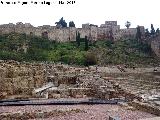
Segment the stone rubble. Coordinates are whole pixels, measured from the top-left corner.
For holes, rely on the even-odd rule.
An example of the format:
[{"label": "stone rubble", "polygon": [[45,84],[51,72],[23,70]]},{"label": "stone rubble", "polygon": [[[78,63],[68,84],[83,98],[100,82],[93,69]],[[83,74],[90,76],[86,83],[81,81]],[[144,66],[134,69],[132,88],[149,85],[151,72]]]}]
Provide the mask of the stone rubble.
[{"label": "stone rubble", "polygon": [[[12,96],[20,95],[25,98],[26,95],[30,95],[30,97],[43,97],[47,94],[49,98],[54,98],[60,96],[61,98],[66,97],[64,98],[73,97],[89,97],[105,99],[118,98],[120,89],[121,89],[118,85],[106,80],[99,75],[98,71],[95,69],[89,67],[79,68],[69,66],[60,64],[36,63],[21,63],[14,61],[1,61],[0,64],[1,68],[0,69],[1,86],[2,86],[0,90],[1,94],[1,98],[8,98]],[[36,95],[32,92],[36,89],[39,89],[45,85],[49,83],[53,83],[54,87],[54,89],[50,88],[42,91],[40,91],[38,95]]]}]

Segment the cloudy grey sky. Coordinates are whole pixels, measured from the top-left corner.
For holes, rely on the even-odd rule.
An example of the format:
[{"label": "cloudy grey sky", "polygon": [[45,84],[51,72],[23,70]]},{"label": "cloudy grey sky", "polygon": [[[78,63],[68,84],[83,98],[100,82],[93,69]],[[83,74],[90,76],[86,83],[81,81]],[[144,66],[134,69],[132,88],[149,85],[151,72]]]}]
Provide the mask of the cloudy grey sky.
[{"label": "cloudy grey sky", "polygon": [[[158,0],[75,0],[75,4],[68,4],[60,5],[58,4],[59,0],[46,0],[52,3],[50,6],[42,4],[31,4],[31,1],[37,2],[41,2],[45,0],[22,0],[20,1],[23,2],[27,1],[29,3],[26,5],[16,4],[6,5],[4,2],[8,1],[11,2],[13,1],[18,2],[19,0],[1,0],[4,4],[0,3],[0,11],[1,15],[0,20],[0,24],[15,23],[17,22],[30,23],[35,26],[46,25],[52,25],[54,26],[56,21],[57,21],[63,16],[66,21],[66,22],[73,21],[75,22],[76,26],[77,27],[81,27],[81,24],[85,23],[89,23],[98,25],[102,24],[106,21],[115,20],[117,20],[119,25],[121,25],[121,29],[122,28],[126,27],[124,26],[126,21],[130,21],[132,25],[131,26],[131,27],[135,27],[138,25],[144,25],[144,26],[149,28],[151,23],[153,23],[155,27],[155,28],[160,27],[160,14],[159,16],[160,1]],[[67,0],[63,0],[61,1],[67,2]]]}]

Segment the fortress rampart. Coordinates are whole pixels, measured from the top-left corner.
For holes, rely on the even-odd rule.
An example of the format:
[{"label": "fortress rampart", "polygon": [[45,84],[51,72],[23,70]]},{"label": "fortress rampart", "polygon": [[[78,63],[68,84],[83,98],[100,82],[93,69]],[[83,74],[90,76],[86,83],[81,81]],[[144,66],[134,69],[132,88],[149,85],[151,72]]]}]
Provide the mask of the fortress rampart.
[{"label": "fortress rampart", "polygon": [[[82,24],[82,28],[69,27],[63,28],[58,28],[55,26],[46,25],[35,27],[28,23],[23,24],[22,22],[19,22],[15,24],[12,23],[0,25],[0,34],[5,34],[13,32],[18,33],[24,33],[28,35],[42,36],[45,34],[49,39],[50,40],[54,40],[59,42],[76,41],[76,33],[78,32],[80,33],[80,37],[83,38],[86,36],[87,36],[90,41],[105,40],[112,38],[114,41],[118,40],[122,38],[131,37],[136,37],[137,30],[136,28],[120,29],[120,25],[117,25],[117,21],[105,21],[105,24],[101,24],[99,28],[97,25],[87,24]],[[150,44],[152,49],[159,58],[160,56],[160,37],[158,36],[149,43]],[[145,31],[144,26],[140,26],[141,34],[142,32],[142,37],[145,36]]]},{"label": "fortress rampart", "polygon": [[[55,26],[46,25],[35,27],[28,23],[23,24],[22,22],[19,22],[15,24],[12,23],[0,25],[0,34],[4,34],[13,32],[20,33],[25,33],[28,35],[42,36],[45,33],[50,40],[53,40],[61,42],[71,41],[75,41],[76,39],[76,33],[79,32],[81,36],[81,38],[84,38],[86,36],[92,41],[102,40],[109,39],[112,35],[112,39],[117,40],[124,37],[135,37],[136,35],[136,28],[122,29],[120,29],[120,25],[117,25],[117,21],[105,21],[105,24],[101,24],[99,28],[97,25],[87,24],[82,24],[82,28],[69,27],[63,28],[58,28]],[[142,30],[144,33],[144,28],[142,25]]]}]

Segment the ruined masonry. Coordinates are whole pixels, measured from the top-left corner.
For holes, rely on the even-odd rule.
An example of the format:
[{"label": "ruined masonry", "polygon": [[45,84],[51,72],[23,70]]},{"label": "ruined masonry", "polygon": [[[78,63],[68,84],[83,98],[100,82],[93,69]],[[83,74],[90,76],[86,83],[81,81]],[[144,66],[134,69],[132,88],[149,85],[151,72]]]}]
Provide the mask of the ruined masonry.
[{"label": "ruined masonry", "polygon": [[106,99],[119,98],[123,98],[128,95],[128,93],[126,94],[124,90],[119,87],[120,86],[116,84],[104,79],[98,72],[94,67],[77,68],[66,65],[57,64],[53,63],[48,64],[44,63],[25,63],[27,62],[22,63],[14,61],[0,61],[0,99],[26,98],[42,98],[57,98],[55,99],[62,98],[84,98],[89,97]]}]

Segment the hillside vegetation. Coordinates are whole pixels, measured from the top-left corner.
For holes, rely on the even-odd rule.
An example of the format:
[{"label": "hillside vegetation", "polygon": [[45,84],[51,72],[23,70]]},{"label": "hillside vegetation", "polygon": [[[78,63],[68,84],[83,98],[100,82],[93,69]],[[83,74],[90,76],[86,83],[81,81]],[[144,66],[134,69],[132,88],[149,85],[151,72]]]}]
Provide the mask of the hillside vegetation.
[{"label": "hillside vegetation", "polygon": [[126,64],[130,66],[135,65],[140,65],[157,64],[159,63],[158,59],[154,56],[152,54],[151,47],[146,44],[139,42],[135,39],[130,39],[122,40],[117,42],[113,42],[109,40],[103,40],[92,43],[89,43],[89,50],[85,51],[85,43],[83,39],[81,39],[80,46],[79,45],[78,47],[76,42],[71,42],[59,43],[55,41],[50,41],[46,38],[33,36],[28,36],[25,34],[23,34],[12,33],[8,34],[0,35],[0,59],[4,60],[8,60],[27,61],[31,62],[34,61],[49,61],[60,62],[69,64],[86,65],[92,65],[97,64],[101,65],[112,64]]}]

